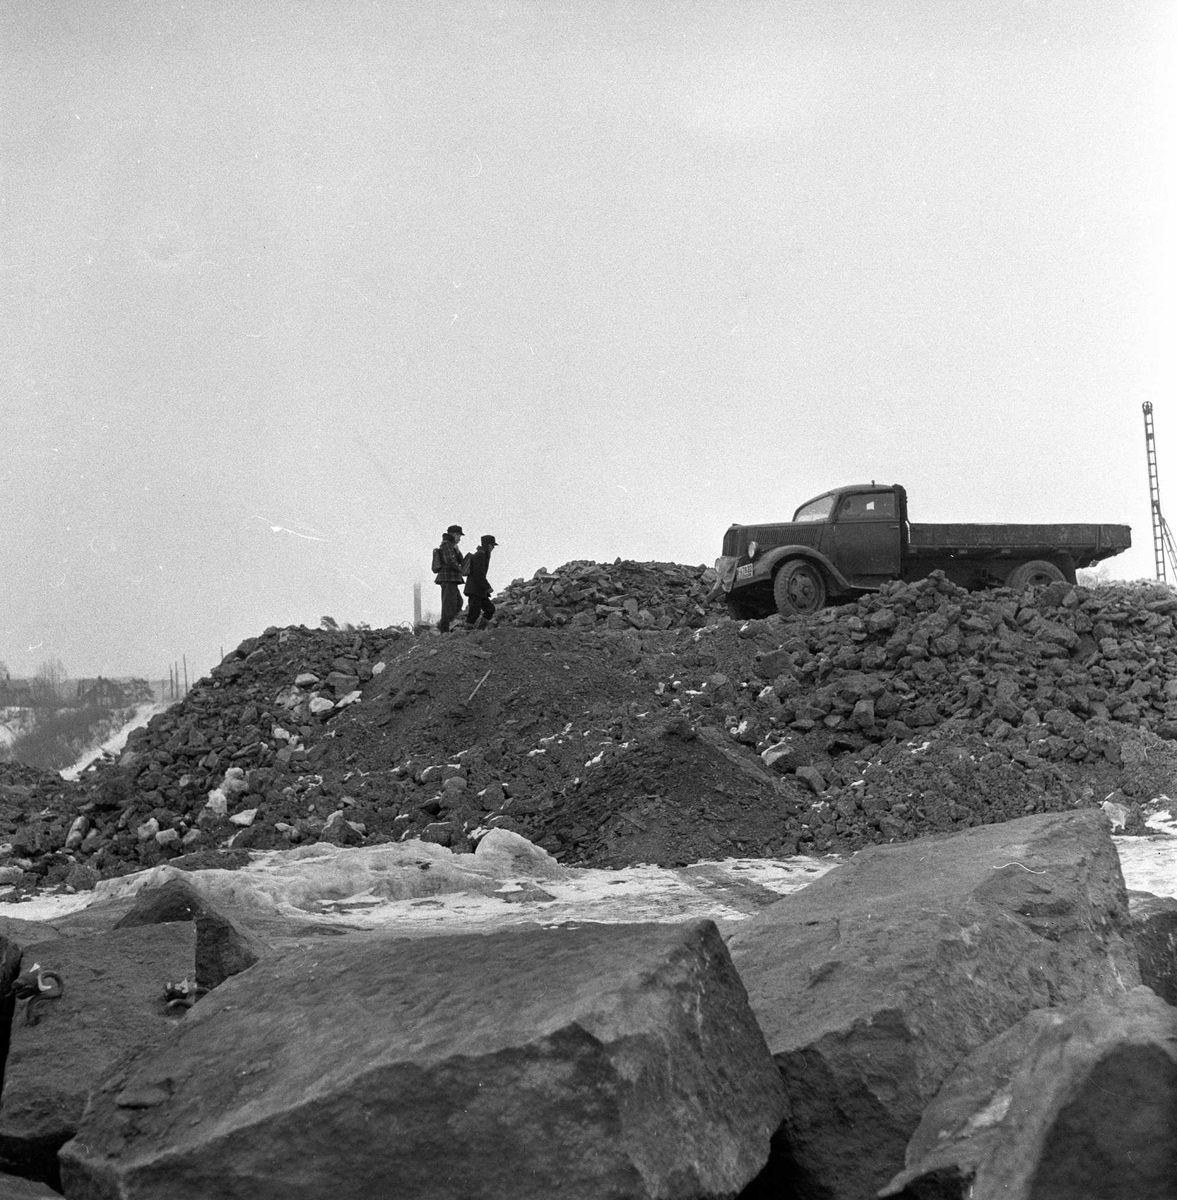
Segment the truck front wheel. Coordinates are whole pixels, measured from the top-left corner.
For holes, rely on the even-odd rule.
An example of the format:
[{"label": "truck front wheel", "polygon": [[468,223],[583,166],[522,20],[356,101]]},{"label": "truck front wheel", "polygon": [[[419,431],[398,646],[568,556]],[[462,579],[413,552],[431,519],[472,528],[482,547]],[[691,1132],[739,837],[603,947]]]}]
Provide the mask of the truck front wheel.
[{"label": "truck front wheel", "polygon": [[1038,587],[1065,581],[1065,574],[1056,566],[1047,560],[1032,560],[1016,566],[1006,579],[1006,586],[1016,591],[1022,591],[1029,587]]},{"label": "truck front wheel", "polygon": [[824,606],[827,592],[824,578],[819,568],[801,558],[783,563],[774,580],[774,597],[778,611],[782,616],[807,615],[817,612]]}]

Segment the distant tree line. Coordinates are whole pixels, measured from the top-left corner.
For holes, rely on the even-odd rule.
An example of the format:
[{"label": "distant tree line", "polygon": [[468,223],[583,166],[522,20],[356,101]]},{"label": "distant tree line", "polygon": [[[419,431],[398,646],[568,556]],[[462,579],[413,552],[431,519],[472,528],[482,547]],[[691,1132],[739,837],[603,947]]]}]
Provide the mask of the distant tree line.
[{"label": "distant tree line", "polygon": [[155,697],[151,684],[146,679],[136,678],[114,680],[100,675],[94,678],[70,680],[60,657],[41,663],[32,679],[13,679],[5,663],[0,662],[0,706],[57,710],[62,708],[97,707],[112,709],[153,701]]},{"label": "distant tree line", "polygon": [[31,680],[13,679],[6,664],[0,663],[0,704],[7,706],[59,708],[63,700],[63,686],[67,678],[65,668],[58,657],[42,663]]}]

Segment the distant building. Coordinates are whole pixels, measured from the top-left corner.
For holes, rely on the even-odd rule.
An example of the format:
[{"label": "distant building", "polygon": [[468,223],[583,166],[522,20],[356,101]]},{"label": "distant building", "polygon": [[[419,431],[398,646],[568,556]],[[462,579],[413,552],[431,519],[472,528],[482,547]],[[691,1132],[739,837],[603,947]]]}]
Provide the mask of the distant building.
[{"label": "distant building", "polygon": [[100,676],[93,679],[77,679],[75,690],[75,701],[80,704],[107,707],[119,707],[127,703],[125,692],[121,684],[113,680]]},{"label": "distant building", "polygon": [[100,676],[92,679],[77,679],[75,689],[75,704],[105,707],[124,707],[139,703],[152,702],[154,698],[153,689],[148,681],[138,678],[114,679]]}]

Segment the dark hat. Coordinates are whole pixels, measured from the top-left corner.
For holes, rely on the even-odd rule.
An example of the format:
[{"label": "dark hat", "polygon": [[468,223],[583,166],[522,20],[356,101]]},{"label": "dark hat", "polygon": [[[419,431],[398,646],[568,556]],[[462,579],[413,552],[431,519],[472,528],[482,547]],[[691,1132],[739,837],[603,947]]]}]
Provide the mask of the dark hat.
[{"label": "dark hat", "polygon": [[447,533],[458,536],[464,536],[464,532],[460,525],[455,524],[448,527],[446,531]]},{"label": "dark hat", "polygon": [[493,535],[487,534],[482,536],[480,540],[482,545],[496,547],[498,543]]}]

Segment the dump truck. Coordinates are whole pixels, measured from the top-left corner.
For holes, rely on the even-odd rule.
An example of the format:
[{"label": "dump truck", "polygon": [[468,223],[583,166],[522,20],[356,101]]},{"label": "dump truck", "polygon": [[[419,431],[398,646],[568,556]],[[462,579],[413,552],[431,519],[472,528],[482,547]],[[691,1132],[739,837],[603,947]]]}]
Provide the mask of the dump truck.
[{"label": "dump truck", "polygon": [[832,601],[850,599],[896,580],[913,581],[941,570],[950,581],[970,590],[1002,586],[1020,590],[1059,581],[1076,582],[1076,571],[1121,552],[1131,545],[1130,527],[1123,525],[1072,524],[914,524],[909,521],[906,490],[900,484],[838,486],[797,507],[790,522],[730,526],[724,536],[722,554],[714,566],[730,612],[737,617],[810,614]]}]

